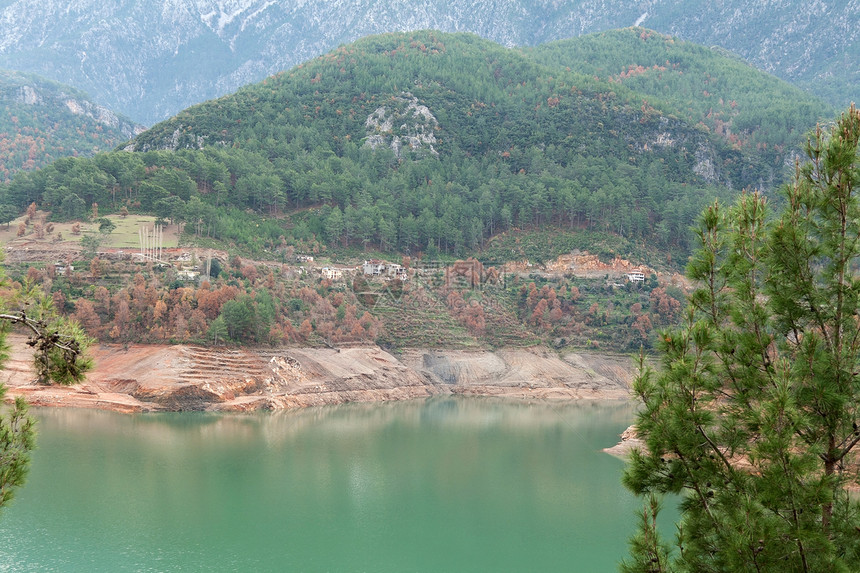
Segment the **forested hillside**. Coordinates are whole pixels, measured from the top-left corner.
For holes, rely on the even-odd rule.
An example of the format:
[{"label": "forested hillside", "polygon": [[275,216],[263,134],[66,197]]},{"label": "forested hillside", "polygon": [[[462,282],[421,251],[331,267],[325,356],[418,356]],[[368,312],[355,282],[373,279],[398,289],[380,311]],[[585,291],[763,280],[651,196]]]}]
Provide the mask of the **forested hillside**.
[{"label": "forested hillside", "polygon": [[[80,256],[87,270],[59,276],[53,269],[17,268],[13,271],[54,291],[57,303],[101,339],[151,341],[345,343],[373,341],[393,348],[413,344],[474,346],[543,343],[631,349],[650,344],[655,326],[675,321],[683,294],[678,283],[651,272],[639,287],[626,282],[618,254],[671,275],[687,258],[690,223],[713,198],[730,199],[743,187],[776,184],[785,173],[758,145],[732,140],[708,125],[698,104],[679,111],[670,100],[641,94],[615,79],[568,70],[563,59],[508,49],[471,35],[424,32],[368,37],[231,95],[195,106],[139,135],[119,150],[86,158],[64,158],[0,187],[0,213],[28,208],[17,234],[33,248],[63,241],[49,223],[68,221],[89,224]],[[230,252],[208,281],[191,286],[185,270],[160,269],[112,252],[100,259],[93,235],[107,236],[125,214],[184,225],[181,243]],[[376,256],[430,267],[406,284],[324,277],[320,269],[295,268],[297,253],[340,263],[348,275],[361,260]],[[615,269],[577,275],[534,272],[529,264],[588,250],[595,269]],[[451,284],[448,265],[471,254],[487,265],[487,288]],[[753,132],[794,135],[811,116],[800,116],[789,130],[772,129],[766,118]],[[734,92],[729,73],[721,97],[750,102]],[[782,141],[785,154],[799,142]],[[669,86],[681,83],[668,74]],[[683,70],[699,70],[694,61]]]},{"label": "forested hillside", "polygon": [[[610,233],[627,239],[684,249],[688,224],[705,203],[771,176],[773,166],[762,166],[760,157],[650,105],[644,98],[620,85],[541,65],[520,53],[472,36],[427,32],[369,37],[229,96],[193,107],[138,136],[130,147],[139,153],[116,152],[87,160],[64,160],[0,189],[2,200],[22,208],[34,202],[61,218],[81,217],[95,201],[103,208],[154,211],[165,218],[188,220],[196,234],[246,244],[259,253],[285,239],[318,240],[333,246],[373,246],[386,251],[462,254],[480,248],[489,237],[509,229],[551,225]],[[252,236],[248,236],[246,208],[272,217],[311,206],[287,222],[273,217]]]},{"label": "forested hillside", "polygon": [[140,132],[143,128],[90,101],[84,94],[72,88],[33,75],[0,70],[0,177],[0,181],[8,180],[15,172],[46,165],[63,156],[89,155],[110,149]]},{"label": "forested hillside", "polygon": [[642,28],[635,27],[588,35],[547,44],[525,51],[534,59],[547,65],[565,68],[624,86],[646,97],[649,103],[667,112],[680,114],[689,123],[703,127],[727,141],[733,148],[753,152],[766,164],[778,170],[793,157],[809,129],[822,119],[834,116],[835,112],[830,106],[772,75],[763,73],[726,51],[708,48]]}]

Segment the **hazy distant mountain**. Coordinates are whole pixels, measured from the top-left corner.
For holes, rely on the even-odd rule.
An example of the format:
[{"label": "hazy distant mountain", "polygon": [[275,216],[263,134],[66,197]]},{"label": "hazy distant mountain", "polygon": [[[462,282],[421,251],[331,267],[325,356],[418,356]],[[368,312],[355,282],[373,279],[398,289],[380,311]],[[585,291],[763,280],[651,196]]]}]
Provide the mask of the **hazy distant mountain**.
[{"label": "hazy distant mountain", "polygon": [[92,154],[98,151],[109,150],[141,132],[142,127],[100,105],[95,104],[84,94],[73,88],[34,75],[0,70],[0,130],[0,182],[20,170],[43,166],[60,157]]},{"label": "hazy distant mountain", "polygon": [[860,98],[860,4],[858,0],[826,0],[814,2],[794,0],[773,0],[766,2],[751,0],[730,0],[719,2],[686,2],[682,0],[654,0],[640,4],[646,6],[638,24],[708,46],[719,46],[733,51],[757,67],[798,85],[840,107]]},{"label": "hazy distant mountain", "polygon": [[372,33],[433,28],[445,31],[470,31],[507,46],[536,44],[592,32],[638,24],[707,45],[718,45],[734,51],[758,67],[803,86],[841,106],[860,95],[857,37],[860,29],[860,1],[808,3],[797,0],[777,0],[766,4],[752,0],[690,3],[677,0],[648,0],[637,3],[608,0],[601,3],[551,0],[422,0],[417,2],[356,0],[173,0],[158,2],[151,0],[19,0],[6,3],[0,11],[0,66],[34,72],[88,91],[95,100],[149,125],[195,103],[215,97],[321,54],[338,45]]}]

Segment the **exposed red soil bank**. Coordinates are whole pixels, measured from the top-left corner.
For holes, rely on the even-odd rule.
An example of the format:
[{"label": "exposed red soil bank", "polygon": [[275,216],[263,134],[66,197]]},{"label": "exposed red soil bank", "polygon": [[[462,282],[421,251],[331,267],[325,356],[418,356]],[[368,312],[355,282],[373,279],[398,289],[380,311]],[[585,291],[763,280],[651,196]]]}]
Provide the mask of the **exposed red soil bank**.
[{"label": "exposed red soil bank", "polygon": [[96,364],[85,383],[70,387],[35,385],[30,353],[23,336],[11,334],[12,354],[0,378],[9,388],[9,396],[23,395],[33,405],[87,407],[129,412],[194,410],[237,411],[289,408],[359,401],[364,402],[408,399],[443,394],[558,399],[627,399],[632,362],[627,356],[567,353],[560,355],[542,347],[482,351],[406,350],[398,358],[376,346],[338,349],[293,347],[273,348],[209,348],[187,345],[98,345],[91,350]]}]

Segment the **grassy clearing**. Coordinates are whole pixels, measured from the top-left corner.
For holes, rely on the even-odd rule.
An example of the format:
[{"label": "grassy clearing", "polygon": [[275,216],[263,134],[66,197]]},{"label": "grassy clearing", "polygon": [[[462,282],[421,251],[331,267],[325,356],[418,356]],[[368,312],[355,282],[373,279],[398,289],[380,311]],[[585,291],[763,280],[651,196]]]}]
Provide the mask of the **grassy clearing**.
[{"label": "grassy clearing", "polygon": [[[121,248],[139,248],[139,229],[143,227],[152,228],[156,219],[154,216],[134,215],[123,217],[116,215],[107,216],[117,227],[112,231],[103,245],[108,247]],[[169,225],[164,228],[162,247],[167,248],[173,248],[178,246],[177,226]],[[98,225],[90,224],[92,232],[98,232]]]},{"label": "grassy clearing", "polygon": [[[88,222],[80,222],[80,234],[76,235],[72,233],[73,222],[53,223],[53,231],[40,240],[36,236],[33,224],[28,225],[26,232],[21,238],[17,235],[20,224],[26,220],[26,216],[21,216],[11,222],[8,226],[0,224],[0,245],[11,246],[33,243],[47,246],[52,245],[60,245],[79,244],[82,237],[88,234],[98,234],[98,223]],[[131,215],[127,217],[122,217],[118,215],[108,215],[107,218],[113,222],[116,227],[110,234],[106,235],[101,247],[108,248],[133,249],[139,248],[139,228],[144,227],[152,228],[156,218],[152,216],[140,215]],[[178,246],[179,239],[177,225],[169,225],[164,228],[163,243],[163,248],[173,248]]]}]

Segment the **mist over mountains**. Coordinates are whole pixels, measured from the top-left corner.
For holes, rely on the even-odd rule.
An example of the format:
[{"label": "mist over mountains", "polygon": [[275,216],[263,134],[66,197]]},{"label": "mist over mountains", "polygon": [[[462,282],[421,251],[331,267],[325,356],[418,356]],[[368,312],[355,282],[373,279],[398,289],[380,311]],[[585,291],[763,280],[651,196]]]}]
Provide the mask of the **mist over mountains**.
[{"label": "mist over mountains", "polygon": [[234,91],[239,87],[291,67],[359,37],[382,32],[428,29],[472,32],[507,46],[524,46],[637,24],[708,46],[720,46],[735,53],[762,69],[789,80],[841,107],[860,96],[857,41],[860,2],[806,2],[783,0],[763,4],[750,0],[690,4],[674,0],[653,0],[634,4],[613,0],[600,3],[548,0],[483,0],[475,2],[336,0],[313,1],[233,0],[140,1],[118,0],[18,0],[0,9],[0,67],[36,73],[87,91],[96,102],[150,125],[196,103]]}]

